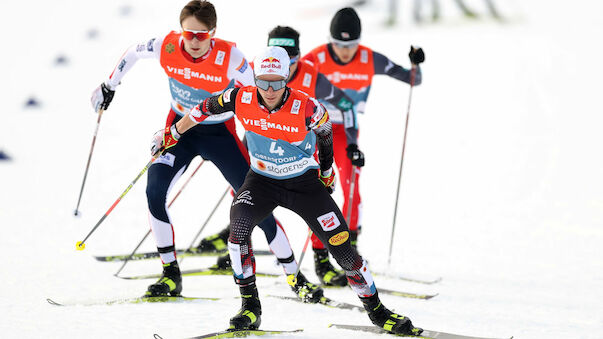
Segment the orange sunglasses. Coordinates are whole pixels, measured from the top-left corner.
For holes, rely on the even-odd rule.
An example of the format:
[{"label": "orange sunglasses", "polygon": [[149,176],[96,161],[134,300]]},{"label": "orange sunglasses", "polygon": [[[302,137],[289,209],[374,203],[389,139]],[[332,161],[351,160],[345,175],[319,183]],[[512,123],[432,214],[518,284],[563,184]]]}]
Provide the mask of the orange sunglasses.
[{"label": "orange sunglasses", "polygon": [[215,30],[215,28],[208,31],[206,30],[201,31],[189,30],[183,30],[182,33],[182,37],[187,40],[192,40],[193,38],[197,38],[197,40],[202,41],[209,39]]}]

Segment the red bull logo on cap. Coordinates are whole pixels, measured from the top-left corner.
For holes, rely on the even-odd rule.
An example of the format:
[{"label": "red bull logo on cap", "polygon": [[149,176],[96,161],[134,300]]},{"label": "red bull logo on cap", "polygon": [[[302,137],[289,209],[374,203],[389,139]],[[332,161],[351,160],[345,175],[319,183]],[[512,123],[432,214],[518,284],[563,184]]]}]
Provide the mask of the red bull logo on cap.
[{"label": "red bull logo on cap", "polygon": [[280,70],[281,68],[281,64],[280,60],[274,57],[269,57],[262,60],[261,65],[262,70],[266,71],[267,72],[276,72],[276,70]]}]

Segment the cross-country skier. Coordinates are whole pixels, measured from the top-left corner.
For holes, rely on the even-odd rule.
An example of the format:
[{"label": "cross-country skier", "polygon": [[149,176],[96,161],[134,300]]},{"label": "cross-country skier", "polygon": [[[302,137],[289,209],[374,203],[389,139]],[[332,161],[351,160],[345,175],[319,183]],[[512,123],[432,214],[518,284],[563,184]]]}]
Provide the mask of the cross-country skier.
[{"label": "cross-country skier", "polygon": [[[353,8],[347,7],[338,11],[332,19],[330,27],[330,42],[315,48],[302,58],[312,62],[318,67],[318,71],[323,74],[336,86],[344,90],[347,95],[353,100],[356,112],[363,113],[371,86],[373,76],[383,74],[407,83],[411,82],[411,71],[396,64],[385,56],[361,44],[361,24],[360,19]],[[359,151],[357,144],[348,144],[344,127],[344,117],[340,109],[328,102],[321,100],[329,111],[333,127],[334,156],[340,178],[344,197],[343,214],[350,215],[349,223],[352,246],[357,246],[357,238],[362,226],[361,214],[361,197],[359,191],[360,168],[364,163],[364,154]],[[414,85],[419,85],[421,81],[421,71],[418,65],[424,61],[424,53],[422,49],[411,47],[409,55],[412,64],[417,65]],[[317,237],[312,237],[313,249],[319,249],[323,246]],[[351,211],[348,210],[352,178],[355,182],[352,197]]]},{"label": "cross-country skier", "polygon": [[[286,51],[282,47],[270,46],[254,60],[255,85],[230,89],[221,94],[206,99],[174,125],[165,128],[163,140],[155,140],[152,149],[154,155],[177,146],[195,124],[224,112],[234,112],[245,129],[252,169],[247,175],[245,181],[236,194],[230,211],[231,229],[228,245],[235,281],[239,286],[242,299],[242,306],[238,313],[230,319],[230,329],[254,329],[259,327],[261,322],[261,306],[255,279],[255,263],[251,241],[251,235],[254,225],[268,215],[278,206],[288,208],[302,217],[312,230],[327,246],[336,261],[346,272],[349,284],[359,297],[374,324],[390,332],[414,335],[420,334],[423,330],[413,327],[410,318],[391,312],[381,302],[371,274],[366,263],[351,245],[348,227],[338,207],[330,195],[334,183],[332,135],[331,124],[327,111],[317,100],[300,91],[287,87],[290,61]],[[318,146],[318,161],[313,155]]]},{"label": "cross-country skier", "polygon": [[[157,58],[169,78],[172,102],[166,125],[170,126],[180,120],[185,113],[208,97],[222,92],[226,89],[253,84],[253,73],[242,53],[234,44],[214,37],[217,18],[214,6],[208,1],[192,0],[182,10],[180,16],[182,32],[171,32],[164,37],[152,39],[145,43],[130,47],[123,56],[107,81],[101,84],[93,94],[92,103],[95,110],[107,109],[113,97],[115,89],[123,77],[140,58]],[[193,158],[198,155],[214,163],[235,190],[239,189],[249,168],[247,151],[236,135],[235,124],[232,113],[214,115],[193,128],[177,145],[159,157],[148,170],[147,196],[150,224],[163,265],[163,275],[158,281],[147,288],[146,296],[179,295],[182,289],[182,278],[176,257],[173,228],[167,208],[166,200],[170,190],[187,168]],[[270,213],[264,219],[256,221],[265,233],[270,248],[277,257],[287,275],[294,273],[298,269],[292,250],[283,230]],[[294,290],[305,301],[316,302],[322,295],[322,289],[310,283],[303,276]],[[163,129],[158,136],[163,137]]]},{"label": "cross-country skier", "polygon": [[[287,86],[301,91],[312,97],[324,100],[337,107],[344,112],[343,116],[347,145],[356,145],[357,133],[353,103],[349,97],[340,89],[334,86],[323,74],[319,73],[317,68],[312,62],[305,60],[300,60],[299,32],[289,26],[277,26],[271,30],[268,36],[268,46],[279,46],[285,49],[290,59],[289,74],[287,81]],[[328,250],[322,245],[314,249],[315,271],[322,284],[329,286],[347,286],[347,280],[344,272],[333,267],[329,260]],[[210,236],[202,240],[199,249],[204,250],[219,245],[227,241],[228,231],[227,229],[215,235]],[[356,166],[363,166],[362,152],[358,151],[359,158],[349,158]],[[353,152],[347,155],[353,157]]]}]

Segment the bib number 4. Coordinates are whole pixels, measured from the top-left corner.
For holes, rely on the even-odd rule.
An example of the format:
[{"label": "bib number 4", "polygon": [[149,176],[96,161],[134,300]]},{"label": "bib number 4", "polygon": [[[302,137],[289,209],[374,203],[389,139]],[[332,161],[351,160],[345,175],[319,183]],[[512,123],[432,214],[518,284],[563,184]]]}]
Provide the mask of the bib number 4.
[{"label": "bib number 4", "polygon": [[282,147],[278,146],[276,146],[276,142],[274,140],[271,144],[270,149],[270,153],[274,153],[280,155],[278,156],[282,156],[284,155],[284,151]]}]

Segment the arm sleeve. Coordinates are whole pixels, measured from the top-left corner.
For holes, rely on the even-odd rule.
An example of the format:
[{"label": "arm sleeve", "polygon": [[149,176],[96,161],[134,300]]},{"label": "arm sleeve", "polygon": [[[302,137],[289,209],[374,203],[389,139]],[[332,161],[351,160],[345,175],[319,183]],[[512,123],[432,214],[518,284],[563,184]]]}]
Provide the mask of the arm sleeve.
[{"label": "arm sleeve", "polygon": [[218,95],[206,98],[203,102],[196,106],[190,111],[189,118],[196,123],[200,123],[209,116],[229,112],[235,112],[235,102],[239,88],[231,88]]},{"label": "arm sleeve", "polygon": [[336,107],[342,112],[347,144],[357,144],[358,129],[357,122],[357,117],[352,99],[343,91],[331,83],[323,73],[318,73],[315,91],[317,98],[324,100]]},{"label": "arm sleeve", "polygon": [[147,41],[132,46],[127,49],[120,59],[117,65],[105,83],[112,89],[114,90],[120,83],[125,74],[130,70],[139,59],[147,59],[149,58],[160,59],[161,47],[164,38],[154,38]]},{"label": "arm sleeve", "polygon": [[231,50],[227,76],[230,79],[235,79],[235,87],[241,87],[254,85],[254,78],[253,71],[243,54],[237,47],[233,46]]},{"label": "arm sleeve", "polygon": [[[385,56],[379,53],[373,51],[374,69],[374,74],[384,74],[396,79],[410,84],[411,80],[411,71],[400,66],[394,63]],[[414,85],[420,85],[422,81],[422,76],[420,67],[417,64],[417,68],[415,76]]]},{"label": "arm sleeve", "polygon": [[306,126],[317,135],[317,143],[319,155],[320,168],[323,172],[328,170],[332,167],[333,161],[333,143],[332,124],[329,118],[328,113],[324,106],[313,98],[310,98],[311,102],[306,107]]}]

